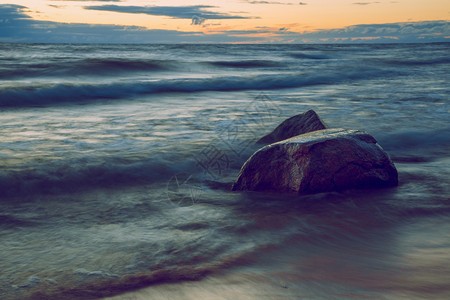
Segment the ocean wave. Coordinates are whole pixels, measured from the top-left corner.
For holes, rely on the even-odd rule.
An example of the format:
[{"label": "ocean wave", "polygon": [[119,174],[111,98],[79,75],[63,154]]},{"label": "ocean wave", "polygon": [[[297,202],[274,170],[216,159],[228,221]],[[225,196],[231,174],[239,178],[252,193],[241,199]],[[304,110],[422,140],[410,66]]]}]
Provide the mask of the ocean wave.
[{"label": "ocean wave", "polygon": [[418,164],[441,160],[450,150],[450,137],[448,134],[450,127],[433,130],[418,130],[398,131],[385,134],[377,138],[380,144],[388,152],[395,163]]},{"label": "ocean wave", "polygon": [[201,280],[207,276],[217,273],[233,266],[237,266],[254,261],[256,250],[230,255],[226,255],[213,262],[207,263],[199,263],[198,259],[194,260],[189,264],[174,267],[164,266],[156,266],[147,271],[121,276],[117,276],[114,274],[106,274],[102,270],[90,272],[82,269],[75,270],[78,276],[95,275],[87,282],[75,282],[69,280],[64,286],[59,284],[34,286],[21,295],[21,299],[27,300],[38,299],[45,299],[50,300],[55,299],[98,299],[104,297],[109,297],[157,284],[168,283],[177,283],[185,281],[197,281]]},{"label": "ocean wave", "polygon": [[16,217],[12,215],[2,213],[1,215],[0,213],[0,229],[9,229],[19,227],[31,226],[36,225],[36,223],[28,220],[23,220],[20,218]]},{"label": "ocean wave", "polygon": [[[40,165],[25,167],[20,171],[7,171],[5,170],[0,173],[0,196],[16,196],[42,194],[51,194],[63,192],[74,192],[86,189],[106,187],[111,187],[130,186],[140,184],[148,184],[160,181],[168,181],[172,175],[179,171],[175,168],[183,168],[187,170],[190,167],[182,167],[168,162],[153,160],[129,163],[127,164],[113,161],[101,164],[78,164],[74,162],[69,162],[50,165]],[[191,165],[190,169],[194,169]]]},{"label": "ocean wave", "polygon": [[293,58],[302,59],[320,60],[325,59],[330,59],[330,57],[325,55],[318,54],[314,54],[296,53],[290,53],[289,56]]},{"label": "ocean wave", "polygon": [[347,81],[356,81],[373,78],[390,76],[393,71],[387,71],[356,69],[332,71],[314,76],[305,76],[301,74],[292,74],[262,75],[249,77],[239,76],[218,77],[210,78],[187,78],[164,80],[129,82],[101,83],[79,83],[41,84],[6,87],[0,90],[0,107],[21,107],[54,105],[66,103],[84,102],[99,99],[123,99],[136,96],[175,92],[229,91],[252,90],[272,90],[290,88],[297,88],[316,85],[338,84]]},{"label": "ocean wave", "polygon": [[135,72],[162,71],[174,68],[175,64],[173,61],[155,60],[128,59],[124,58],[91,58],[80,60],[76,60],[65,58],[59,60],[55,58],[51,61],[36,63],[30,63],[18,62],[6,65],[0,70],[0,78],[5,79],[11,79],[33,77],[43,76],[50,77],[54,77],[65,76],[69,77],[85,75],[92,76],[101,76],[127,72]]},{"label": "ocean wave", "polygon": [[283,66],[283,65],[277,62],[267,60],[243,60],[241,61],[216,61],[206,63],[217,67],[236,68],[264,68],[279,67]]},{"label": "ocean wave", "polygon": [[440,57],[438,58],[424,58],[426,59],[418,58],[414,59],[396,60],[386,60],[382,62],[390,66],[394,65],[401,66],[423,66],[432,65],[449,64],[450,62],[450,58],[446,57]]},{"label": "ocean wave", "polygon": [[430,150],[435,150],[446,146],[450,147],[450,137],[448,133],[450,128],[445,127],[440,129],[430,130],[423,130],[421,131],[417,130],[399,131],[384,135],[379,138],[380,144],[382,144],[385,149],[390,151],[401,150],[407,150],[412,152],[416,151],[420,149],[426,148]]}]

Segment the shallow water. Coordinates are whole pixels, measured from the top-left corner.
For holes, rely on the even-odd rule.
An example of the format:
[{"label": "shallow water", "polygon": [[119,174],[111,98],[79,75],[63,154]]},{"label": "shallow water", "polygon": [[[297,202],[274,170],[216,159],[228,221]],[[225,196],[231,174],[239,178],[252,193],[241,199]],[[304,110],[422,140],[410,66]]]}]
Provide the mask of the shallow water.
[{"label": "shallow water", "polygon": [[[34,45],[0,44],[0,244],[0,293],[4,299],[86,299],[110,296],[143,287],[148,289],[124,295],[121,299],[175,299],[202,298],[227,299],[372,298],[399,299],[448,298],[450,238],[449,175],[449,44],[397,45],[132,45]],[[392,158],[399,172],[399,187],[379,190],[353,190],[304,196],[230,192],[230,187],[244,161],[259,147],[253,143],[286,118],[313,108],[329,126],[364,130],[373,135]]]}]

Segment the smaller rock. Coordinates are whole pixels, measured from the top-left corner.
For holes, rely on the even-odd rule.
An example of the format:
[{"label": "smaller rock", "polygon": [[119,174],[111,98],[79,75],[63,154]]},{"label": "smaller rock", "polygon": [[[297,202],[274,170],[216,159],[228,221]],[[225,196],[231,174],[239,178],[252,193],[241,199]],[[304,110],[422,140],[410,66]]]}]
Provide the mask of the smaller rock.
[{"label": "smaller rock", "polygon": [[320,118],[314,110],[310,110],[304,113],[294,116],[284,121],[269,134],[261,138],[257,143],[262,144],[269,144],[284,140],[295,136],[311,132],[329,128]]}]

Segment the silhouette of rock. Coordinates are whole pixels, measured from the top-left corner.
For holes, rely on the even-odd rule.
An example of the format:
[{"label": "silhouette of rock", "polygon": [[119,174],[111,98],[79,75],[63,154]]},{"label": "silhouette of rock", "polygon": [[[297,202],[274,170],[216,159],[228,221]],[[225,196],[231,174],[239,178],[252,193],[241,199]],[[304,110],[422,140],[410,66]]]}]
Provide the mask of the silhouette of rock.
[{"label": "silhouette of rock", "polygon": [[390,186],[398,185],[398,173],[392,161],[372,136],[362,131],[341,129],[324,129],[301,135],[266,146],[254,153],[244,164],[232,189],[237,190],[271,191],[278,192],[292,192],[304,194],[340,190],[350,188],[366,188]]},{"label": "silhouette of rock", "polygon": [[315,111],[311,110],[304,113],[294,116],[284,121],[269,134],[261,138],[257,143],[262,144],[269,144],[273,143],[293,137],[298,135],[307,133],[328,128],[324,122],[320,118]]}]

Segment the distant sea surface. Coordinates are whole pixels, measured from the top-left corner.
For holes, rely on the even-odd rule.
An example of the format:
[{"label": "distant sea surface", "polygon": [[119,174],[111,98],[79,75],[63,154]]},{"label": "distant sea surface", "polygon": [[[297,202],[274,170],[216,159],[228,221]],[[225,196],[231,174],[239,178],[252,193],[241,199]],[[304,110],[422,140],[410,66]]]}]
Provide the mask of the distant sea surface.
[{"label": "distant sea surface", "polygon": [[[114,296],[118,299],[450,299],[450,43],[431,44],[333,45],[91,45],[13,44],[1,43],[0,48],[0,299],[91,299]],[[391,157],[399,172],[399,187],[373,190],[351,190],[303,196],[231,191],[230,187],[244,161],[259,147],[254,142],[275,128],[282,120],[313,108],[330,127],[364,130],[373,135]]]}]

